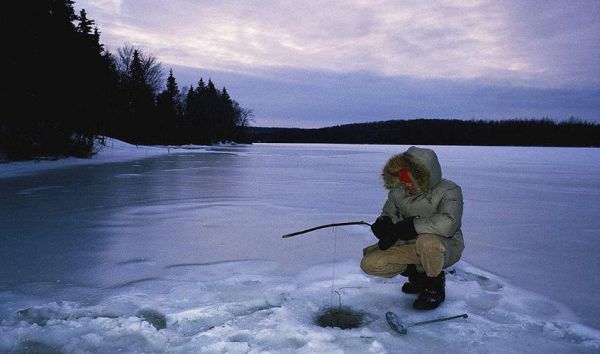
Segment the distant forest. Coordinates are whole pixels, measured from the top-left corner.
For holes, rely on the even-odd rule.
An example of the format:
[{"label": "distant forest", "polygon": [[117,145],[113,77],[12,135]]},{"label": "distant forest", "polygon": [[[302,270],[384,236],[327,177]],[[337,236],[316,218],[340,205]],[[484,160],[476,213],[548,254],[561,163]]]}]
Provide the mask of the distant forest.
[{"label": "distant forest", "polygon": [[166,78],[162,65],[155,56],[145,53],[139,48],[126,44],[115,54],[108,52],[100,42],[100,31],[83,9],[76,15],[71,0],[49,0],[44,1],[20,1],[11,3],[10,12],[7,8],[0,14],[6,42],[4,53],[6,74],[3,83],[3,112],[0,116],[0,155],[11,160],[21,160],[43,157],[71,156],[88,157],[92,155],[94,141],[100,136],[111,136],[136,144],[209,144],[221,141],[247,142],[246,128],[253,114],[231,98],[225,87],[218,89],[210,78],[206,83],[201,77],[196,87],[180,89],[171,70]]},{"label": "distant forest", "polygon": [[359,144],[406,144],[504,146],[545,146],[600,147],[600,125],[582,121],[576,118],[571,118],[566,121],[557,123],[549,119],[522,119],[495,121],[474,121],[431,119],[397,120],[342,125],[315,129],[283,128],[266,128],[250,127],[249,133],[253,141],[275,143],[336,143]]}]

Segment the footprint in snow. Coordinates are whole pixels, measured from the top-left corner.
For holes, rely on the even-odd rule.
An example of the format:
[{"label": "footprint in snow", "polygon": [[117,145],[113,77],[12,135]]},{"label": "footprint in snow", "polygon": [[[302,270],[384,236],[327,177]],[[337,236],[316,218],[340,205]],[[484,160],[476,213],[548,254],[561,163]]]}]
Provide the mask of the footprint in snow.
[{"label": "footprint in snow", "polygon": [[448,274],[453,278],[459,281],[475,281],[485,290],[491,292],[498,292],[503,288],[503,284],[500,283],[480,274],[477,274],[459,269],[454,269],[448,270]]}]

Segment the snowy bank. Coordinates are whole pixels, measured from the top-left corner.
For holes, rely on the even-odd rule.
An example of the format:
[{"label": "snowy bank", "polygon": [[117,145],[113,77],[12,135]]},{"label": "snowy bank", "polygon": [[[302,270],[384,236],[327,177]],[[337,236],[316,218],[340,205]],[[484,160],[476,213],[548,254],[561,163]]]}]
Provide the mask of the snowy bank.
[{"label": "snowy bank", "polygon": [[156,146],[134,145],[112,138],[106,138],[103,144],[96,142],[93,150],[98,152],[90,158],[79,158],[71,157],[53,160],[40,160],[24,161],[0,163],[0,178],[22,176],[45,170],[80,165],[89,165],[127,161],[173,153],[184,153],[209,151],[211,146],[192,145],[176,146]]}]

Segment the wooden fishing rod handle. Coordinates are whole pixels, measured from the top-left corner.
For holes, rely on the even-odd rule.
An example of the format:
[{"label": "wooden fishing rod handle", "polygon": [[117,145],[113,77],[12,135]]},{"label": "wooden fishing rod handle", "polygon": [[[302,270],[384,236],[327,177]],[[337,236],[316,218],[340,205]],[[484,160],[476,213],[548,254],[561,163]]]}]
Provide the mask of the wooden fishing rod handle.
[{"label": "wooden fishing rod handle", "polygon": [[282,236],[282,238],[287,238],[306,233],[329,227],[343,226],[354,225],[366,225],[370,226],[372,225],[368,223],[363,221],[358,221],[356,222],[349,222],[339,223],[329,224],[318,226],[308,229],[288,234]]}]

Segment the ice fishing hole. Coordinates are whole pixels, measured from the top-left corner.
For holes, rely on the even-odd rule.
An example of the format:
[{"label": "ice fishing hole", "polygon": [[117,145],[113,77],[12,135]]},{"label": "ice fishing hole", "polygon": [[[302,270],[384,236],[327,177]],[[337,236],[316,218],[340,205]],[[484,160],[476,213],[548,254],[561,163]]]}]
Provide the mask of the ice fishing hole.
[{"label": "ice fishing hole", "polygon": [[329,307],[331,308],[326,308],[315,317],[315,323],[322,327],[335,327],[343,329],[349,329],[361,327],[365,320],[365,316],[363,312],[356,311],[348,307]]}]

